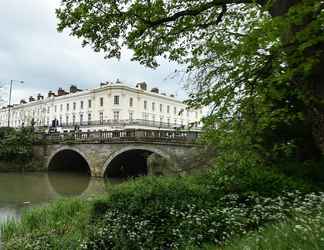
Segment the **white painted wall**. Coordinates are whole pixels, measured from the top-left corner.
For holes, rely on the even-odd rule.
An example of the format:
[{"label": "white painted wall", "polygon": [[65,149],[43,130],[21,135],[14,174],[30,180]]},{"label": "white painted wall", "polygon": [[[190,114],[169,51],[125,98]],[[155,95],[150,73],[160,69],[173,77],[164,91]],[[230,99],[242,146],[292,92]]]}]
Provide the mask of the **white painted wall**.
[{"label": "white painted wall", "polygon": [[[43,100],[35,101],[17,105],[11,108],[11,113],[10,126],[15,127],[30,126],[33,118],[37,126],[51,126],[53,120],[56,119],[63,125],[69,124],[71,127],[75,124],[79,124],[81,119],[85,125],[90,120],[98,125],[88,126],[84,128],[92,130],[97,129],[114,129],[110,126],[106,126],[98,124],[102,119],[106,124],[108,120],[119,120],[119,122],[132,120],[140,120],[151,121],[182,125],[186,126],[190,123],[198,122],[202,118],[202,114],[201,110],[187,110],[187,106],[180,101],[174,98],[128,86],[123,84],[109,84],[93,89],[69,94],[62,96],[48,97]],[[8,108],[2,108],[0,111],[0,127],[6,127],[8,123]],[[114,103],[115,98],[120,99],[118,104]],[[128,126],[131,127],[142,127],[136,125]],[[133,100],[131,105],[130,97]],[[91,101],[91,107],[88,105]]]}]

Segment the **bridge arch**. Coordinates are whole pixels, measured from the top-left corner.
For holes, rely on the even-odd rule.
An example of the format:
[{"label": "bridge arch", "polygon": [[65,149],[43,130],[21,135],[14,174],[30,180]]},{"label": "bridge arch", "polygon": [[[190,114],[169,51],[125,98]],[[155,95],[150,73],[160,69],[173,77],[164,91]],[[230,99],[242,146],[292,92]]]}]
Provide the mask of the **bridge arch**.
[{"label": "bridge arch", "polygon": [[70,171],[83,172],[89,174],[87,175],[91,175],[91,166],[89,161],[86,156],[83,152],[76,148],[68,147],[62,147],[52,152],[52,153],[48,158],[46,165],[46,166],[49,171],[57,171],[55,170],[64,171]]},{"label": "bridge arch", "polygon": [[[102,171],[101,176],[106,177],[128,177],[133,176],[146,175],[148,172],[147,160],[148,156],[152,154],[156,154],[165,159],[170,159],[169,155],[163,151],[157,148],[148,146],[128,146],[114,152],[109,157],[105,162]],[[128,157],[128,161],[132,164],[138,164],[142,166],[137,165],[136,168],[132,168],[127,162],[122,162]],[[126,164],[125,169],[126,167],[125,174],[121,173],[120,167],[124,164]]]}]

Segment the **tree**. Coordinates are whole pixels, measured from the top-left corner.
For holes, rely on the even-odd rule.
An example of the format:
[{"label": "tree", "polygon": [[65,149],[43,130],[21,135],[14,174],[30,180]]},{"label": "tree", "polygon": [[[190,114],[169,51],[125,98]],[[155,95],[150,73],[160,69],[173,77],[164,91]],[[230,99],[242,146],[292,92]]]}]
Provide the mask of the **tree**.
[{"label": "tree", "polygon": [[[134,51],[133,59],[149,67],[157,67],[156,57],[162,56],[186,65],[188,77],[193,87],[188,103],[194,106],[209,105],[212,111],[204,123],[211,128],[208,136],[213,139],[224,152],[240,152],[241,156],[248,152],[253,152],[253,158],[260,162],[272,162],[286,157],[302,161],[317,160],[321,157],[324,111],[323,101],[324,91],[324,22],[323,1],[313,0],[195,0],[62,0],[62,5],[57,11],[59,22],[58,27],[60,31],[70,27],[71,35],[83,38],[83,45],[89,44],[97,51],[105,51],[107,58],[121,56],[121,47],[126,46]],[[216,123],[219,129],[214,129]]]}]

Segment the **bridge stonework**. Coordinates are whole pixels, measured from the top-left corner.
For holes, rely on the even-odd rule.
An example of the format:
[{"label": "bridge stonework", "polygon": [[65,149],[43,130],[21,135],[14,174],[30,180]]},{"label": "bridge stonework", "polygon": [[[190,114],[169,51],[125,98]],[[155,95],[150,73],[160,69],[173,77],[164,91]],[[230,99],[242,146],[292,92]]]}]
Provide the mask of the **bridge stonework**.
[{"label": "bridge stonework", "polygon": [[69,150],[79,153],[86,161],[91,171],[91,176],[96,177],[104,177],[106,171],[111,161],[119,155],[125,152],[133,150],[143,150],[157,155],[169,161],[176,169],[177,162],[190,153],[196,145],[185,144],[157,143],[158,142],[151,143],[131,142],[133,143],[123,142],[117,143],[92,143],[52,144],[34,145],[33,148],[34,158],[38,161],[42,162],[44,170],[48,169],[51,161],[55,155],[64,150]]},{"label": "bridge stonework", "polygon": [[[33,147],[34,159],[42,163],[44,170],[49,169],[50,164],[54,157],[59,153],[66,150],[74,151],[83,157],[90,169],[92,177],[104,177],[107,170],[114,159],[124,153],[130,152],[135,150],[147,153],[147,160],[148,174],[154,173],[149,165],[152,161],[148,160],[148,155],[157,156],[164,162],[167,161],[168,168],[173,168],[175,172],[180,172],[179,164],[186,155],[190,155],[197,146],[196,141],[200,133],[191,131],[181,131],[149,130],[127,129],[129,130],[111,131],[79,132],[43,134],[35,134]],[[151,164],[152,166],[157,164]]]}]

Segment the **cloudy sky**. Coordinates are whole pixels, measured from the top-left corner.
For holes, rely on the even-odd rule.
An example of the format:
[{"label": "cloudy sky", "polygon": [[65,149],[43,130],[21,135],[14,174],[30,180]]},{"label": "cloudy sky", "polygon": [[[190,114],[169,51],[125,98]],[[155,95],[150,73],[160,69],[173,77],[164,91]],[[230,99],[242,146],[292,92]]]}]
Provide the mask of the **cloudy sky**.
[{"label": "cloudy sky", "polygon": [[31,95],[35,96],[38,92],[45,94],[50,90],[55,90],[59,87],[68,88],[72,83],[83,89],[98,86],[101,81],[114,81],[118,79],[134,86],[136,82],[145,81],[152,87],[157,86],[169,93],[177,94],[181,98],[185,97],[180,78],[172,79],[172,75],[177,66],[163,61],[157,70],[151,70],[135,62],[130,61],[131,52],[126,49],[120,61],[114,59],[105,60],[103,54],[93,52],[90,47],[82,48],[81,41],[68,35],[68,32],[60,33],[56,32],[56,23],[55,10],[59,5],[60,0],[0,0],[0,85],[4,86],[0,94],[5,100],[8,95],[8,82],[12,79],[25,80],[24,84],[15,84],[12,99],[16,102]]}]

